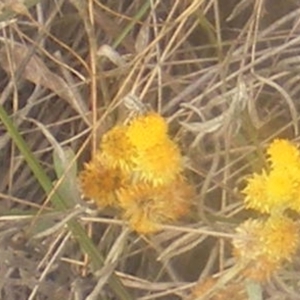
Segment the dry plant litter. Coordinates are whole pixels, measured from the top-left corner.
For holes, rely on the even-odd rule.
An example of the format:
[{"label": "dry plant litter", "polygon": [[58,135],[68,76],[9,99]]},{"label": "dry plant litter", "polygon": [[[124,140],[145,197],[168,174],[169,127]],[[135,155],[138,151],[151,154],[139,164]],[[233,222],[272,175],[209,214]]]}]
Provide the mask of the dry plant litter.
[{"label": "dry plant litter", "polygon": [[132,299],[199,300],[246,299],[255,300],[300,299],[298,246],[299,242],[300,177],[299,128],[299,5],[297,1],[243,0],[146,0],[115,1],[109,0],[3,0],[0,5],[0,121],[0,198],[0,253],[2,260],[0,267],[0,299]]}]

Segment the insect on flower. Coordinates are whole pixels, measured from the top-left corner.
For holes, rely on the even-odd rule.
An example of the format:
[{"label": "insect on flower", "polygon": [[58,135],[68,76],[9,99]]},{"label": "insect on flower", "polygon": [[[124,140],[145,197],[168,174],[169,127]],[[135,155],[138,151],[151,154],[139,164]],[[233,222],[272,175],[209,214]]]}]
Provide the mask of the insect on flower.
[{"label": "insect on flower", "polygon": [[123,102],[125,106],[128,110],[129,111],[129,115],[127,119],[128,120],[137,115],[141,115],[145,114],[151,110],[150,106],[143,103],[142,102],[135,94],[131,92],[132,93],[127,94],[123,99]]}]

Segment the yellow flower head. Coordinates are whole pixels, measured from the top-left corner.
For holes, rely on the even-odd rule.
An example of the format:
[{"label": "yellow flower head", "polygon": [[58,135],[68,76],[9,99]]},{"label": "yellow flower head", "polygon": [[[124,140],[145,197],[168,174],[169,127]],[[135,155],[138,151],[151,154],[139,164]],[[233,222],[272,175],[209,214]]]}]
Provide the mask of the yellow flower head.
[{"label": "yellow flower head", "polygon": [[168,130],[168,126],[164,118],[158,114],[154,112],[150,112],[149,114],[143,115],[138,116],[132,120],[128,127],[127,135],[131,143],[135,146],[137,151],[143,151],[150,148],[168,138],[167,132]]},{"label": "yellow flower head", "polygon": [[298,187],[295,192],[295,196],[289,204],[289,208],[292,210],[293,210],[298,213],[300,213],[300,187]]},{"label": "yellow flower head", "polygon": [[79,178],[82,191],[85,197],[93,199],[98,206],[103,207],[110,205],[114,205],[117,203],[116,192],[119,189],[124,186],[124,178],[121,172],[116,169],[109,169],[104,166],[100,163],[98,159],[94,159],[88,163],[84,164],[84,170],[80,172]]},{"label": "yellow flower head", "polygon": [[253,176],[249,178],[248,179],[247,185],[243,191],[243,192],[246,196],[244,201],[245,203],[246,208],[254,209],[263,213],[269,213],[272,208],[273,204],[273,202],[269,203],[266,189],[267,175],[263,170],[263,174],[253,174]]},{"label": "yellow flower head", "polygon": [[274,169],[270,171],[270,172],[266,180],[266,189],[268,202],[271,204],[272,208],[278,207],[286,208],[291,202],[295,196],[295,188],[297,188],[297,182],[295,182],[293,177],[289,176],[288,169],[285,173],[278,169]]},{"label": "yellow flower head", "polygon": [[265,280],[279,268],[280,268],[283,262],[292,258],[295,254],[299,244],[298,230],[298,226],[295,222],[284,216],[271,216],[268,220],[264,222],[256,220],[247,220],[237,228],[238,237],[233,241],[234,253],[240,262],[244,263],[246,268],[244,274],[245,276],[261,281]]},{"label": "yellow flower head", "polygon": [[132,159],[135,154],[135,149],[126,135],[127,129],[125,126],[115,126],[109,131],[103,135],[101,143],[101,159],[104,164],[109,168],[119,168],[123,171],[128,172],[132,169],[133,164]]},{"label": "yellow flower head", "polygon": [[172,183],[168,186],[158,187],[153,187],[152,185],[145,183],[141,183],[119,190],[118,195],[120,206],[124,212],[124,218],[129,221],[130,226],[136,231],[140,233],[152,233],[160,230],[162,224],[167,222],[174,221],[188,213],[190,207],[193,194],[192,188],[182,179],[177,179],[180,181]]},{"label": "yellow flower head", "polygon": [[274,168],[267,174],[264,170],[262,174],[255,174],[249,178],[246,186],[243,192],[246,196],[244,201],[246,208],[254,209],[262,213],[270,213],[273,211],[284,210],[288,208],[298,211],[300,210],[300,188],[300,169],[299,171],[295,168],[288,168],[284,171],[281,169]]},{"label": "yellow flower head", "polygon": [[144,151],[139,152],[137,156],[134,161],[136,165],[136,170],[139,178],[144,181],[151,183],[155,186],[170,183],[182,170],[182,159],[181,154],[178,147],[172,140],[167,139],[163,141]]},{"label": "yellow flower head", "polygon": [[298,148],[296,145],[289,141],[284,139],[275,139],[270,145],[267,150],[267,155],[268,153],[270,163],[272,168],[283,169],[290,168],[295,166],[300,167],[300,153]]}]

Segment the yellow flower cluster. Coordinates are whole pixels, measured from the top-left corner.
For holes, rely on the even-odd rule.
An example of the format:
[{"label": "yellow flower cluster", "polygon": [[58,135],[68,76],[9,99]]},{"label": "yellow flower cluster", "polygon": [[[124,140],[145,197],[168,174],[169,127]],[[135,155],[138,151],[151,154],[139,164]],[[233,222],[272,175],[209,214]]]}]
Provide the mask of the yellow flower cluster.
[{"label": "yellow flower cluster", "polygon": [[268,172],[264,170],[261,174],[255,174],[248,179],[247,185],[243,192],[246,195],[245,202],[246,207],[256,210],[262,213],[270,213],[283,210],[290,209],[300,212],[300,152],[296,145],[287,140],[277,139],[267,148],[268,160],[270,164]]},{"label": "yellow flower cluster", "polygon": [[299,245],[299,224],[286,216],[287,209],[300,212],[300,152],[296,145],[287,140],[279,139],[275,139],[267,149],[268,161],[269,165],[268,170],[264,170],[259,174],[253,174],[247,181],[246,188],[242,191],[245,195],[245,203],[246,207],[269,215],[264,221],[251,219],[246,221],[237,228],[238,238],[233,241],[234,253],[238,260],[246,265],[245,276],[260,281],[266,280],[282,265],[284,261],[291,260]]},{"label": "yellow flower cluster", "polygon": [[182,175],[183,165],[181,153],[176,143],[171,140],[168,134],[168,126],[164,118],[154,111],[134,117],[127,125],[117,125],[103,135],[99,149],[94,157],[85,167],[79,176],[83,193],[87,197],[93,199],[99,207],[112,206],[121,208],[124,217],[135,231],[142,233],[151,233],[159,230],[161,224],[170,221],[174,221],[188,213],[193,195],[193,189]]}]

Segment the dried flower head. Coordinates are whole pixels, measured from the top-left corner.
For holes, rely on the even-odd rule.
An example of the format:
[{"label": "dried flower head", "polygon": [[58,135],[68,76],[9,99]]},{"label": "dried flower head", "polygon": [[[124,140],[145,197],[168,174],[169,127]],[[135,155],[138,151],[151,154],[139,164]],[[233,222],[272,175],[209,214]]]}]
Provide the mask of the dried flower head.
[{"label": "dried flower head", "polygon": [[271,276],[275,274],[275,273],[279,268],[279,264],[273,261],[268,259],[268,257],[264,256],[259,256],[246,267],[242,273],[242,274],[245,278],[253,280],[257,282],[264,282],[270,279]]},{"label": "dried flower head", "polygon": [[226,300],[230,299],[239,300],[243,300],[247,299],[247,294],[243,283],[230,283],[225,287],[218,285],[218,280],[211,277],[207,277],[204,281],[198,282],[194,288],[193,288],[191,296],[188,300],[194,300],[195,298],[199,299],[199,297],[203,297],[204,299],[217,300]]},{"label": "dried flower head", "polygon": [[135,148],[134,148],[126,134],[127,132],[127,126],[115,126],[109,131],[103,135],[100,148],[101,152],[101,161],[109,168],[114,168],[112,169],[118,168],[127,173],[133,168],[133,164],[132,160],[135,154]]},{"label": "dried flower head", "polygon": [[270,260],[275,262],[280,263],[285,260],[290,261],[295,254],[297,250],[299,243],[299,225],[294,221],[284,216],[271,216],[266,222],[260,236],[263,247],[263,252],[268,256]]},{"label": "dried flower head", "polygon": [[177,181],[167,186],[154,187],[153,185],[145,183],[141,183],[127,187],[127,188],[119,190],[118,195],[120,206],[124,212],[124,218],[129,221],[130,226],[136,231],[140,233],[152,233],[160,230],[162,224],[167,222],[174,221],[187,214],[191,205],[193,190],[183,179],[178,179],[178,183]]},{"label": "dried flower head", "polygon": [[125,180],[122,173],[117,169],[110,169],[101,164],[98,158],[97,157],[84,165],[84,170],[80,172],[79,179],[82,191],[85,197],[92,198],[99,207],[103,207],[111,205],[115,205],[117,202],[116,193],[120,188],[124,186]]},{"label": "dried flower head", "polygon": [[264,224],[262,221],[253,219],[248,219],[237,227],[236,230],[237,234],[237,238],[233,240],[234,254],[237,258],[246,262],[249,262],[254,260],[261,255],[261,248],[259,236],[263,228]]},{"label": "dried flower head", "polygon": [[138,152],[146,150],[152,147],[168,138],[167,132],[168,130],[168,126],[164,118],[158,114],[154,112],[149,112],[149,113],[135,117],[131,122],[128,127],[127,131],[127,135],[130,141],[134,146]]},{"label": "dried flower head", "polygon": [[165,213],[167,209],[166,201],[161,201],[160,196],[161,198],[160,191],[145,183],[141,183],[133,186],[129,186],[128,188],[120,190],[118,194],[120,205],[124,212],[124,218],[129,221],[129,223],[132,229],[140,233],[152,233],[160,230],[160,225],[165,219]]},{"label": "dried flower head", "polygon": [[178,146],[172,141],[167,139],[143,151],[139,152],[137,156],[134,161],[136,165],[136,170],[139,177],[143,181],[151,183],[155,186],[160,185],[167,184],[176,178],[178,174],[182,171],[182,159]]},{"label": "dried flower head", "polygon": [[183,176],[178,176],[169,184],[161,187],[162,193],[162,198],[166,200],[170,204],[167,214],[169,220],[172,221],[178,220],[178,219],[187,215],[190,211],[191,206],[195,197],[195,190],[193,186],[191,186]]},{"label": "dried flower head", "polygon": [[238,237],[233,241],[234,253],[238,260],[246,266],[245,269],[244,276],[257,280],[262,281],[267,279],[281,266],[284,261],[289,261],[295,254],[299,244],[298,229],[297,223],[284,216],[271,216],[268,220],[264,222],[256,220],[247,220],[237,228]]},{"label": "dried flower head", "polygon": [[245,268],[243,272],[243,276],[257,281],[262,282],[268,279],[277,269],[278,265],[270,260],[265,254],[263,250],[263,245],[261,242],[260,232],[263,230],[264,224],[262,221],[250,219],[238,226],[236,230],[238,234],[237,238],[233,240],[234,252],[233,250],[234,255],[237,259],[237,262],[243,265]]}]

